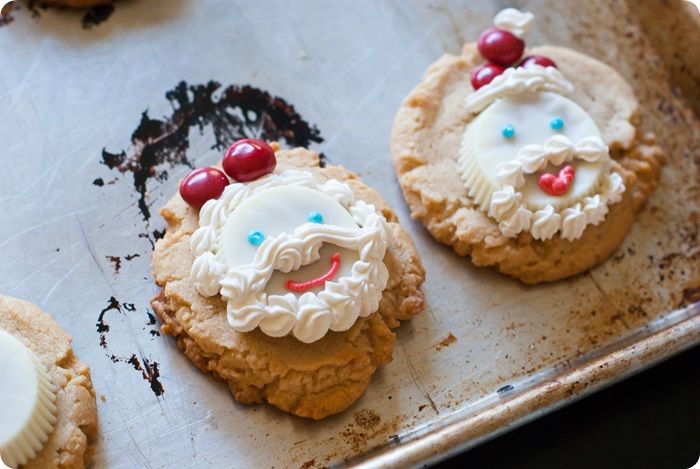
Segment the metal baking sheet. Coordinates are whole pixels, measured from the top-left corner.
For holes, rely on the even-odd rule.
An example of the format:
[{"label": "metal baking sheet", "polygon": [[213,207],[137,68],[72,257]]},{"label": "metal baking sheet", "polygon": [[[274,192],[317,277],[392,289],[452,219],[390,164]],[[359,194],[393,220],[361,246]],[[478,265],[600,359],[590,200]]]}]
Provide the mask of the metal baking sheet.
[{"label": "metal baking sheet", "polygon": [[[445,51],[456,53],[465,41],[473,40],[504,4],[500,2],[383,1],[329,2],[320,1],[128,0],[91,14],[20,6],[0,28],[1,163],[0,292],[36,302],[73,335],[75,353],[91,366],[99,408],[100,433],[94,467],[316,467],[343,463],[403,466],[427,462],[474,444],[700,342],[700,190],[698,172],[700,128],[680,88],[670,83],[664,49],[656,49],[633,13],[646,8],[678,8],[679,2],[512,2],[538,14],[529,42],[561,44],[586,52],[614,66],[630,81],[642,102],[643,131],[655,131],[670,155],[659,186],[625,241],[612,258],[591,272],[554,284],[528,287],[487,269],[479,269],[432,240],[421,225],[410,220],[390,163],[389,134],[396,107],[429,65]],[[214,164],[222,153],[215,147],[237,132],[258,133],[261,127],[286,142],[306,142],[333,163],[346,165],[383,194],[412,233],[427,270],[425,313],[400,327],[393,362],[378,371],[365,395],[348,411],[317,423],[289,416],[266,405],[247,407],[234,402],[225,386],[194,369],[169,337],[160,337],[148,300],[157,291],[150,274],[151,248],[164,226],[156,213],[192,165]],[[252,93],[257,99],[236,110],[214,105]],[[233,133],[229,113],[245,124]]]}]

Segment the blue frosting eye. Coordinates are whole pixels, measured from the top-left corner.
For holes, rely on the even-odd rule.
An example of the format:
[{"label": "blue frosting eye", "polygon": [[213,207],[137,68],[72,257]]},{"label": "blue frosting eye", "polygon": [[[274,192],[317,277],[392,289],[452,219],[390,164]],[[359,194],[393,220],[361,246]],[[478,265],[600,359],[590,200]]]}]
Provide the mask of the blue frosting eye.
[{"label": "blue frosting eye", "polygon": [[323,216],[320,212],[316,211],[310,211],[308,215],[307,220],[312,223],[321,224],[323,223]]},{"label": "blue frosting eye", "polygon": [[258,246],[264,241],[265,237],[264,233],[258,230],[253,230],[248,233],[247,239],[250,244],[254,246]]},{"label": "blue frosting eye", "polygon": [[501,132],[504,138],[509,139],[513,138],[515,134],[515,130],[513,126],[511,125],[506,125],[502,128]]},{"label": "blue frosting eye", "polygon": [[563,119],[559,117],[554,117],[550,122],[550,127],[551,129],[556,131],[561,130],[564,126],[564,121]]}]

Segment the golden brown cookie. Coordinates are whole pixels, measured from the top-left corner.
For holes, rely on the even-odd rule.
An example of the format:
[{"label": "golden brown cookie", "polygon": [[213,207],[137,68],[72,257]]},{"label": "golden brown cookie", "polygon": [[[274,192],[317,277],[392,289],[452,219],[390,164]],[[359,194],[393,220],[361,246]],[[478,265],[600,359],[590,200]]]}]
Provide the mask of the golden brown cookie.
[{"label": "golden brown cookie", "polygon": [[391,361],[395,338],[392,329],[398,327],[401,320],[409,319],[423,310],[423,298],[420,287],[424,279],[424,271],[409,235],[399,224],[396,216],[378,194],[345,169],[337,166],[319,167],[319,155],[308,150],[300,148],[291,151],[283,150],[276,151],[277,165],[276,173],[292,168],[302,169],[326,179],[336,179],[347,183],[357,199],[374,204],[386,218],[391,235],[384,259],[389,275],[388,285],[382,294],[378,312],[359,320],[345,332],[328,332],[322,339],[309,343],[303,343],[290,335],[276,338],[265,335],[259,328],[248,332],[235,332],[227,321],[226,304],[219,295],[205,297],[199,294],[189,277],[194,257],[190,250],[190,239],[198,224],[198,214],[176,194],[160,212],[168,224],[165,236],[157,243],[153,257],[154,278],[162,290],[152,301],[152,305],[163,324],[162,332],[175,337],[179,346],[197,367],[226,382],[236,400],[246,404],[267,402],[283,410],[299,416],[318,419],[340,412],[357,400],[367,387],[377,367]]},{"label": "golden brown cookie", "polygon": [[500,271],[529,283],[557,280],[586,270],[605,260],[621,243],[632,225],[636,213],[656,187],[664,157],[662,150],[654,144],[654,135],[638,136],[636,129],[640,116],[639,105],[629,85],[614,69],[592,58],[569,49],[551,46],[536,47],[524,54],[540,54],[553,59],[559,70],[574,85],[574,91],[568,96],[592,117],[610,151],[613,169],[621,175],[626,189],[620,201],[612,206],[603,223],[587,227],[580,238],[570,241],[557,234],[545,241],[534,239],[528,231],[510,238],[503,235],[497,222],[478,207],[468,193],[458,167],[460,144],[466,126],[471,119],[464,102],[473,91],[470,81],[470,72],[483,61],[475,43],[467,43],[459,56],[446,54],[429,67],[422,80],[404,100],[395,119],[391,139],[392,155],[399,182],[413,217],[421,221],[438,241],[450,245],[459,255],[468,255],[476,266],[494,266]]},{"label": "golden brown cookie", "polygon": [[24,301],[0,295],[0,328],[8,332],[18,339],[35,354],[46,368],[57,391],[55,404],[57,408],[57,423],[39,454],[22,467],[26,469],[75,468],[83,468],[88,466],[94,453],[97,433],[97,411],[95,395],[91,381],[89,368],[75,357],[71,345],[71,339],[51,317],[32,304]]}]

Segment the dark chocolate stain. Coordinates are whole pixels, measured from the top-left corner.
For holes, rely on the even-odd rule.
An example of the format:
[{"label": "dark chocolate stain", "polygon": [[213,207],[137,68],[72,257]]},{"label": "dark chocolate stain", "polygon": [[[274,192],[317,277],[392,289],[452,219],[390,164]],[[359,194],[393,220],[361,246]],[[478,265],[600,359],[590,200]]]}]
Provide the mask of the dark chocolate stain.
[{"label": "dark chocolate stain", "polygon": [[150,233],[146,232],[137,234],[139,238],[143,238],[147,240],[151,246],[151,250],[155,248],[155,242],[158,240],[163,238],[165,234],[165,229],[159,230],[155,229]]},{"label": "dark chocolate stain", "polygon": [[[33,18],[37,19],[41,17],[39,10],[39,8],[45,11],[49,9],[49,6],[43,3],[39,0],[29,0],[27,3],[27,7],[31,14]],[[64,9],[57,6],[55,8],[59,10]]]},{"label": "dark chocolate stain", "polygon": [[119,256],[115,256],[107,255],[109,256],[104,256],[112,263],[114,274],[118,274],[120,270],[121,266],[121,259]]},{"label": "dark chocolate stain", "polygon": [[[122,266],[122,257],[118,256],[109,255],[104,257],[109,260],[112,265],[114,274],[119,274]],[[137,253],[124,256],[124,260],[129,261],[141,256]]]},{"label": "dark chocolate stain", "polygon": [[147,313],[148,319],[148,323],[147,321],[146,325],[155,325],[156,323],[156,316],[149,311]]},{"label": "dark chocolate stain", "polygon": [[165,392],[163,387],[159,380],[160,376],[159,369],[159,364],[156,362],[151,362],[142,356],[143,364],[143,368],[135,354],[129,358],[128,363],[132,365],[135,370],[140,371],[144,379],[149,382],[151,389],[157,397],[162,396]]},{"label": "dark chocolate stain", "polygon": [[92,184],[99,187],[103,187],[104,185],[105,184],[103,179],[101,178],[97,178],[93,180]]},{"label": "dark chocolate stain", "polygon": [[82,19],[81,24],[84,29],[88,29],[98,25],[102,23],[108,19],[113,13],[115,8],[113,4],[106,4],[104,5],[98,5],[88,9]]},{"label": "dark chocolate stain", "polygon": [[[144,367],[142,367],[136,355],[132,354],[130,358],[118,356],[109,352],[107,341],[107,334],[110,330],[110,326],[105,320],[106,314],[110,311],[116,311],[122,313],[122,308],[127,311],[132,312],[136,310],[134,303],[120,303],[113,295],[109,300],[107,307],[100,311],[96,325],[100,340],[100,346],[107,351],[108,358],[114,363],[126,362],[131,364],[136,370],[141,372],[144,379],[150,383],[150,386],[156,397],[160,397],[164,393],[164,389],[162,385],[159,381],[159,363],[143,358]],[[147,311],[150,321],[152,314]]]},{"label": "dark chocolate stain", "polygon": [[138,195],[138,206],[145,222],[149,222],[151,215],[146,199],[148,180],[165,181],[168,177],[168,169],[181,165],[193,166],[187,154],[190,145],[189,136],[190,130],[195,128],[203,135],[205,127],[211,126],[215,138],[211,148],[221,151],[236,140],[243,138],[260,138],[277,142],[286,147],[309,146],[312,142],[319,143],[323,141],[317,128],[306,122],[288,102],[265,91],[248,85],[232,85],[221,90],[221,84],[212,80],[205,84],[189,85],[183,81],[164,95],[174,109],[172,115],[159,119],[150,118],[147,110],[142,113],[140,122],[131,137],[131,147],[128,153],[124,150],[112,152],[104,148],[102,152],[102,163],[122,173],[132,172],[134,188]]},{"label": "dark chocolate stain", "polygon": [[108,306],[101,311],[98,317],[98,320],[96,324],[97,330],[99,334],[100,340],[100,346],[105,349],[107,349],[107,342],[106,333],[110,331],[109,324],[105,322],[105,317],[106,313],[110,311],[115,310],[119,312],[121,311],[120,305],[117,299],[112,296],[109,300]]},{"label": "dark chocolate stain", "polygon": [[[147,312],[148,319],[146,323],[147,326],[153,326],[157,323],[155,315],[151,313],[151,312],[147,310],[146,314]],[[152,337],[157,337],[161,336],[160,331],[155,329],[153,329],[148,331]]]},{"label": "dark chocolate stain", "polygon": [[[106,21],[112,14],[115,8],[113,3],[94,6],[86,9],[82,19],[81,24],[84,29],[88,29],[98,25]],[[50,5],[45,3],[40,0],[29,0],[27,3],[27,7],[33,18],[36,19],[42,18],[39,9],[45,11],[51,9],[57,11],[68,11],[73,9],[67,7],[56,5]],[[14,8],[19,10],[19,5]]]}]

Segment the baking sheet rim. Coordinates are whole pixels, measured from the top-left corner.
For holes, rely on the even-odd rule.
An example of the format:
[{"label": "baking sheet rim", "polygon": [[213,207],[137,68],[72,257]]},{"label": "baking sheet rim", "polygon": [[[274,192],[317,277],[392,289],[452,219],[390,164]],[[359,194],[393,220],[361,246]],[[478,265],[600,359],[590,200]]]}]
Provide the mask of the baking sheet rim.
[{"label": "baking sheet rim", "polygon": [[397,444],[384,445],[376,450],[362,455],[356,461],[349,461],[350,466],[358,468],[400,468],[422,466],[439,461],[507,432],[627,378],[700,343],[700,301],[676,312],[684,311],[684,319],[662,328],[636,340],[629,340],[611,351],[590,359],[573,368],[557,373],[509,398],[501,400],[481,411],[438,427]]}]

